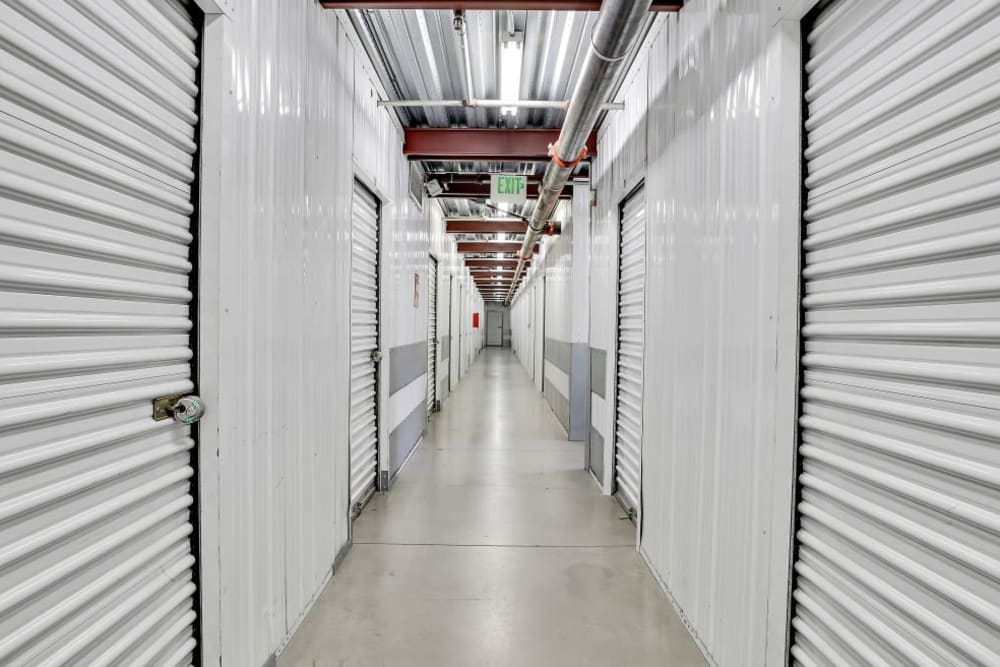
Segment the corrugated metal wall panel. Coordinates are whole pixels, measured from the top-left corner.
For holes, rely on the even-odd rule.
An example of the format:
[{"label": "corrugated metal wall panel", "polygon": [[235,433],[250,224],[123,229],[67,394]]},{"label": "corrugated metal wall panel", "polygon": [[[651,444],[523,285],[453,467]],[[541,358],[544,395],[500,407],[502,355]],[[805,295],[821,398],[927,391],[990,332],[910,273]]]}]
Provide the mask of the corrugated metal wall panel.
[{"label": "corrugated metal wall panel", "polygon": [[619,499],[632,517],[638,521],[642,511],[641,494],[643,435],[643,373],[645,340],[646,210],[647,206],[645,190],[641,188],[629,196],[621,205],[618,274],[617,323],[614,450],[615,476],[615,488]]},{"label": "corrugated metal wall panel", "polygon": [[172,6],[50,6],[38,3],[8,3],[0,7],[1,88],[0,247],[0,305],[4,355],[0,359],[0,519],[0,661],[4,664],[183,664],[193,660],[194,633],[191,436],[189,426],[153,421],[151,399],[160,395],[191,392],[190,231],[197,87],[197,31],[187,13]]},{"label": "corrugated metal wall panel", "polygon": [[[597,205],[592,209],[590,253],[591,257],[590,322],[589,334],[591,350],[604,351],[605,367],[599,375],[606,378],[614,378],[614,355],[617,320],[617,276],[616,272],[618,244],[617,200],[613,192],[615,162],[620,150],[610,139],[610,126],[616,123],[612,115],[601,131],[598,147],[598,158],[594,161],[592,178]],[[600,480],[604,493],[612,494],[613,482],[613,421],[613,403],[609,390],[597,387],[591,391],[591,427],[606,445],[604,449],[604,460],[599,463],[593,462],[592,470],[599,469],[605,471]]]},{"label": "corrugated metal wall panel", "polygon": [[838,663],[895,664],[1000,664],[1000,449],[1000,231],[997,181],[1000,170],[1000,6],[992,2],[958,2],[936,5],[933,13],[903,2],[886,7],[869,23],[859,22],[864,3],[841,1],[825,7],[809,35],[806,205],[803,384],[799,521],[797,544],[793,658],[797,664]]},{"label": "corrugated metal wall panel", "polygon": [[379,424],[378,405],[379,364],[372,354],[379,350],[380,308],[379,266],[380,262],[380,201],[363,185],[356,181],[354,191],[352,225],[352,257],[351,276],[352,290],[351,313],[350,438],[350,501],[353,515],[360,513],[363,505],[375,490],[378,473]]},{"label": "corrugated metal wall panel", "polygon": [[[654,23],[636,52],[636,60],[623,76],[623,85],[614,100],[626,102],[625,111],[608,114],[599,131],[598,154],[592,165],[591,184],[595,193],[596,206],[591,209],[589,317],[589,344],[592,350],[601,352],[606,365],[598,377],[614,378],[617,329],[617,279],[619,212],[618,207],[623,198],[645,175],[646,163],[649,51],[662,29],[664,18],[660,17]],[[613,394],[609,388],[606,393],[592,392],[590,398],[591,429],[606,443],[604,463],[599,467],[605,472],[600,480],[604,493],[612,493],[614,469],[613,458],[614,425],[615,421]],[[664,64],[658,63],[653,69],[662,76]]]},{"label": "corrugated metal wall panel", "polygon": [[[376,109],[373,97],[362,98],[356,86],[357,61],[366,59],[340,15],[303,0],[236,0],[234,11],[225,21],[225,88],[234,92],[224,97],[220,236],[228,244],[219,253],[219,368],[220,404],[218,413],[221,606],[221,642],[224,664],[263,665],[295,628],[329,576],[333,562],[348,541],[349,395],[343,379],[349,376],[351,252],[351,208],[356,153],[363,154],[374,185],[394,203],[398,192],[407,200],[408,162],[400,155],[398,130],[387,111]],[[425,324],[412,310],[412,269],[407,284],[383,280],[389,304],[410,302],[406,331]],[[400,214],[393,205],[383,212],[384,237],[392,239]],[[360,99],[368,99],[365,110],[353,112]],[[425,222],[408,218],[409,230]],[[426,243],[420,249],[426,262]]]},{"label": "corrugated metal wall panel", "polygon": [[647,282],[643,428],[641,549],[711,661],[721,665],[778,665],[784,659],[792,497],[797,302],[798,150],[794,132],[798,115],[798,24],[774,24],[764,3],[747,1],[691,0],[678,16],[667,16],[649,55],[647,205]]},{"label": "corrugated metal wall panel", "polygon": [[438,259],[438,304],[437,327],[442,344],[438,354],[439,359],[438,372],[438,400],[444,402],[449,392],[449,384],[453,387],[458,381],[457,372],[452,376],[452,366],[457,364],[457,356],[452,347],[458,336],[452,331],[453,323],[457,327],[459,305],[453,294],[453,282],[470,275],[462,257],[458,254],[454,238],[446,233],[444,215],[439,202],[429,200],[425,207],[429,215],[431,249]]}]

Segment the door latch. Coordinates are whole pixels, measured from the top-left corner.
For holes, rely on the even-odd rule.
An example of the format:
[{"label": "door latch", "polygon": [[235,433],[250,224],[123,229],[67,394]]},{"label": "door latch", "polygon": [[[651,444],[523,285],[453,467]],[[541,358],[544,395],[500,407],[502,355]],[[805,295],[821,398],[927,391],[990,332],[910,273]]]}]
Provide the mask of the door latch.
[{"label": "door latch", "polygon": [[174,394],[153,399],[153,418],[156,422],[172,418],[176,422],[187,425],[197,422],[204,416],[205,410],[202,400],[196,395]]},{"label": "door latch", "polygon": [[370,360],[376,363],[380,362],[382,358],[381,352],[377,349],[373,349],[370,353]]}]

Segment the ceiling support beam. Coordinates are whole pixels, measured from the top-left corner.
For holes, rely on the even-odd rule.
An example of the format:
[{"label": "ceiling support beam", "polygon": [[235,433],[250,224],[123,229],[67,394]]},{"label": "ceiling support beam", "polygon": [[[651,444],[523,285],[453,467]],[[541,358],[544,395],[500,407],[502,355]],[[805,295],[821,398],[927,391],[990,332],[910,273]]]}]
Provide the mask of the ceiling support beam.
[{"label": "ceiling support beam", "polygon": [[[446,223],[446,233],[453,234],[482,234],[486,235],[503,233],[522,235],[526,233],[527,222],[509,218],[488,218],[484,219],[470,218],[447,218]],[[548,231],[549,235],[559,234],[561,230],[561,221],[552,221]]]},{"label": "ceiling support beam", "polygon": [[527,223],[516,219],[490,219],[482,220],[460,219],[448,218],[446,222],[446,233],[453,234],[463,233],[474,234],[488,234],[505,233],[522,234],[526,233]]},{"label": "ceiling support beam", "polygon": [[[435,9],[458,10],[535,10],[598,11],[601,4],[600,0],[321,0],[321,5],[327,9]],[[653,0],[650,11],[677,12],[683,7],[683,0]]]},{"label": "ceiling support beam", "polygon": [[[405,128],[403,153],[411,160],[453,161],[549,162],[551,158],[547,147],[558,140],[560,130],[531,128],[512,129],[496,128]],[[588,137],[586,143],[589,158],[597,155],[597,134],[594,130]]]},{"label": "ceiling support beam", "polygon": [[[433,198],[443,198],[488,199],[491,194],[490,183],[452,183],[450,184],[444,183],[448,185],[448,189]],[[527,199],[537,199],[539,196],[539,184],[533,184],[529,183],[527,187]],[[566,193],[560,197],[566,199],[570,198],[570,194]]]},{"label": "ceiling support beam", "polygon": [[[476,99],[468,100],[441,99],[427,100],[412,99],[404,100],[388,100],[380,99],[377,103],[379,107],[394,108],[521,108],[544,109],[568,109],[569,101]],[[625,109],[625,102],[605,103],[601,105],[602,110],[609,111],[619,111]]]},{"label": "ceiling support beam", "polygon": [[494,269],[499,266],[506,268],[515,269],[519,261],[515,259],[487,259],[469,258],[465,260],[465,265],[471,269],[476,268],[483,268]]},{"label": "ceiling support beam", "polygon": [[[457,243],[457,252],[462,254],[475,253],[518,253],[523,245],[519,242],[477,241],[461,241]],[[537,244],[534,252],[538,251]]]},{"label": "ceiling support beam", "polygon": [[[512,280],[508,277],[498,281],[496,279],[489,277],[483,276],[481,277],[474,277],[474,280],[477,285],[491,285],[495,283],[497,284],[510,285]],[[519,279],[518,282],[522,282],[523,279]]]}]

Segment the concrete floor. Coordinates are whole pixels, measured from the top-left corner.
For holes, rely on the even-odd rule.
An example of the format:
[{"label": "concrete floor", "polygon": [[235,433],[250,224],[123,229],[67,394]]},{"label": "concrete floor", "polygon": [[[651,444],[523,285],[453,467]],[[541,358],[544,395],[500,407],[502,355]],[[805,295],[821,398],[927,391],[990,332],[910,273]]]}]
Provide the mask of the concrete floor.
[{"label": "concrete floor", "polygon": [[430,424],[422,444],[388,494],[375,497],[354,525],[354,546],[277,662],[279,667],[380,666],[434,667],[623,665],[628,667],[705,665],[703,658],[635,549],[635,530],[613,499],[603,496],[583,466],[582,443],[571,443],[512,352],[488,347]]}]

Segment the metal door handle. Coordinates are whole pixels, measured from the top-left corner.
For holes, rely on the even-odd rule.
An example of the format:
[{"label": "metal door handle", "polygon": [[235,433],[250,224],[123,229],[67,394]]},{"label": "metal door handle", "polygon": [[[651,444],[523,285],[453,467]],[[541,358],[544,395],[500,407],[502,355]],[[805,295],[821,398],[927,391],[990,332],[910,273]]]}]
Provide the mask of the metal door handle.
[{"label": "metal door handle", "polygon": [[377,349],[373,349],[370,353],[370,360],[376,363],[380,362],[382,358],[381,352]]}]

